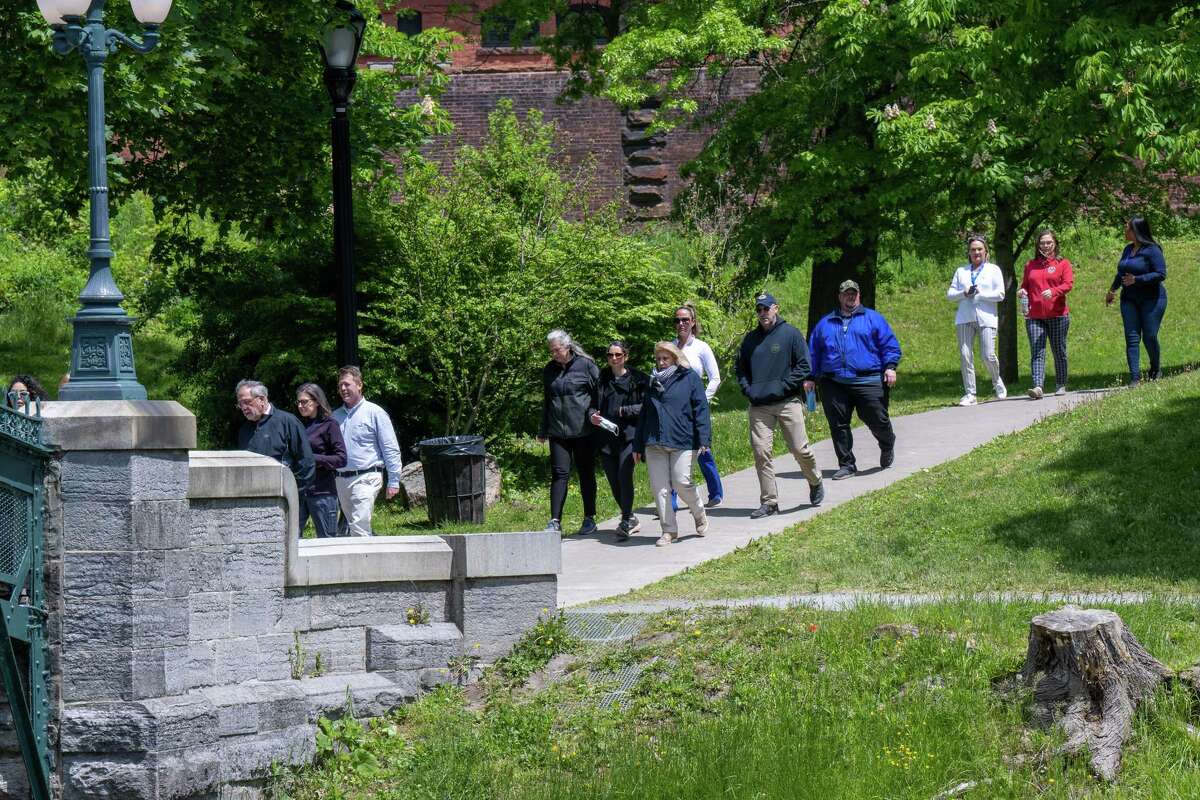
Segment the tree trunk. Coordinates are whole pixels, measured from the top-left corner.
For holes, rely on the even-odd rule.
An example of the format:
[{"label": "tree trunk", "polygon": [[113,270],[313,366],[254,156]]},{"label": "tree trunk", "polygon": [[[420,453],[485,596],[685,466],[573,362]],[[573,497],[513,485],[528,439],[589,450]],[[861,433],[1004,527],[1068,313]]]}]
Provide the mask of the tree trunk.
[{"label": "tree trunk", "polygon": [[838,303],[838,286],[846,279],[853,279],[859,284],[861,301],[864,306],[874,308],[876,297],[876,268],[878,248],[878,236],[869,233],[861,243],[853,244],[848,241],[847,232],[843,231],[838,242],[832,243],[841,249],[840,256],[835,260],[814,261],[812,271],[806,333],[810,333],[818,320],[836,307]]},{"label": "tree trunk", "polygon": [[995,232],[991,255],[1001,270],[1004,282],[1005,298],[999,305],[999,313],[997,337],[997,351],[1002,379],[1011,387],[1019,378],[1018,361],[1018,313],[1016,293],[1020,283],[1015,280],[1016,234],[1011,207],[1004,201],[997,201]]},{"label": "tree trunk", "polygon": [[1034,683],[1034,720],[1045,729],[1057,723],[1068,737],[1062,752],[1075,753],[1086,747],[1090,753],[1092,772],[1102,779],[1113,780],[1119,768],[1122,746],[1130,736],[1131,721],[1138,703],[1149,698],[1159,684],[1173,673],[1149,654],[1125,627],[1119,615],[1105,610],[1083,610],[1070,605],[1032,619],[1026,661],[1019,676],[1027,683]]}]

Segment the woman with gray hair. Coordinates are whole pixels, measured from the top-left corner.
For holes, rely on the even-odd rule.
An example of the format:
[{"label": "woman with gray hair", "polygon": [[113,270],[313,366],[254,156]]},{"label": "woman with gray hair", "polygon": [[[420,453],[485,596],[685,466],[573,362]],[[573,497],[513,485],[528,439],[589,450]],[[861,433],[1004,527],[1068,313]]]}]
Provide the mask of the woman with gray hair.
[{"label": "woman with gray hair", "polygon": [[578,532],[585,535],[595,533],[596,494],[595,455],[589,415],[598,405],[599,370],[593,359],[563,330],[555,329],[548,334],[547,343],[551,359],[543,371],[544,400],[542,417],[538,435],[539,441],[549,441],[552,480],[551,487],[551,517],[546,529],[560,532],[572,460],[578,473],[585,518]]}]

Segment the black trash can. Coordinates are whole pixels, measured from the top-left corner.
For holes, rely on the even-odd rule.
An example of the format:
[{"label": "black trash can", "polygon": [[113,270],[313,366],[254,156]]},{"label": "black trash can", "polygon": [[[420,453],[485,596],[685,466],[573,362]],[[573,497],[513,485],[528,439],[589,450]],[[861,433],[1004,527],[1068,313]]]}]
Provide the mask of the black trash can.
[{"label": "black trash can", "polygon": [[444,521],[484,523],[486,509],[485,499],[486,491],[485,444],[482,436],[467,435],[431,438],[418,443],[427,496],[429,519],[434,525]]}]

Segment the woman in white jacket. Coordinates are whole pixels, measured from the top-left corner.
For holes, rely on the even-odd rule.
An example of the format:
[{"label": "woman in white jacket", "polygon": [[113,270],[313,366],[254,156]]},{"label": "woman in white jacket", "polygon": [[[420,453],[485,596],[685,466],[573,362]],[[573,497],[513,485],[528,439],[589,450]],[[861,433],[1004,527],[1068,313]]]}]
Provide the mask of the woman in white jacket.
[{"label": "woman in white jacket", "polygon": [[987,245],[983,236],[973,235],[967,239],[967,252],[969,263],[957,269],[947,292],[947,300],[959,303],[955,320],[960,355],[964,394],[957,405],[967,406],[976,404],[976,383],[973,359],[976,337],[979,341],[981,355],[987,367],[997,399],[1003,399],[1008,395],[999,373],[999,361],[996,353],[997,305],[1005,297],[1003,276],[998,265],[987,261]]}]

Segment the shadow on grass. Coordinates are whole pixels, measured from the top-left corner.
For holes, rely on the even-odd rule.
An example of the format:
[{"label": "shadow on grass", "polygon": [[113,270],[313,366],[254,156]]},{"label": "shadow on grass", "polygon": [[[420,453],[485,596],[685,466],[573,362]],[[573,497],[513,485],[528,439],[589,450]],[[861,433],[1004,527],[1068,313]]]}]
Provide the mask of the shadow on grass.
[{"label": "shadow on grass", "polygon": [[[1046,493],[1030,499],[1041,507],[1011,518],[991,530],[994,540],[1015,550],[1048,549],[1055,553],[1058,564],[1070,572],[1100,577],[1190,581],[1200,580],[1200,492],[1196,492],[1200,483],[1200,396],[1175,397],[1153,410],[1154,417],[1140,419],[1127,415],[1128,426],[1111,425],[1079,438],[1076,445],[1043,468]],[[1057,499],[1063,495],[1072,498],[1065,505]]]}]

